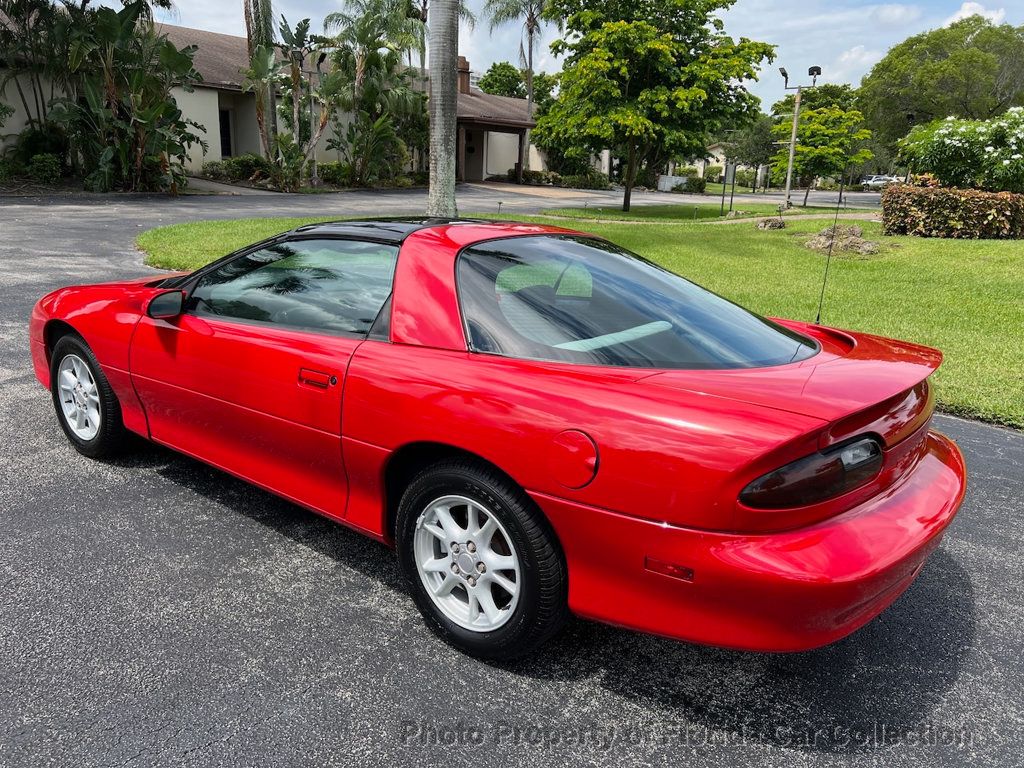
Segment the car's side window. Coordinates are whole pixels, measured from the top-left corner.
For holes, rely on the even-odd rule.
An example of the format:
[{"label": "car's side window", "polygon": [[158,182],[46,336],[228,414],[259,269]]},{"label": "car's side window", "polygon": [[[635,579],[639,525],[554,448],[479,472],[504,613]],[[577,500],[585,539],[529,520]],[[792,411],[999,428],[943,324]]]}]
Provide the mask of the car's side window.
[{"label": "car's side window", "polygon": [[189,296],[187,310],[195,314],[261,322],[302,329],[367,335],[391,291],[398,250],[396,245],[336,239],[319,239],[283,242],[233,260],[201,278]]}]

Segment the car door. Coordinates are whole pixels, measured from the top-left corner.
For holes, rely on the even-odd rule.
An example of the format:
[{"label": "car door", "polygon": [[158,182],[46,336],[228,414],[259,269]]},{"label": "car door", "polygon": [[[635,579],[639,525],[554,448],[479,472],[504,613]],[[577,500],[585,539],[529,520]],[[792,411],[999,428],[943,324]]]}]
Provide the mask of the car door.
[{"label": "car door", "polygon": [[199,274],[186,288],[185,312],[171,319],[142,318],[133,336],[130,363],[133,383],[146,411],[151,438],[334,517],[343,517],[348,493],[341,448],[341,408],[347,364],[356,348],[366,338],[391,289],[398,248],[393,244],[319,237],[281,242],[244,254]]}]

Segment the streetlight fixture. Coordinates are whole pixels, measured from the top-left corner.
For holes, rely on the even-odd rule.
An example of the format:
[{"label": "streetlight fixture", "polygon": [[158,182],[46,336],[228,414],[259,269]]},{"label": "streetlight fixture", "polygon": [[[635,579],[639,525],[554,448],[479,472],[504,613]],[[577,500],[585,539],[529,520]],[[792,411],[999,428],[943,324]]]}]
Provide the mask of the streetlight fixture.
[{"label": "streetlight fixture", "polygon": [[811,88],[816,87],[816,78],[822,74],[821,66],[813,66],[808,69],[808,76],[812,78],[812,84],[808,86],[789,86],[789,76],[787,70],[783,67],[778,68],[783,77],[785,90],[795,90],[795,99],[792,123],[791,138],[789,144],[789,151],[785,190],[785,206],[788,210],[791,206],[792,175],[795,155],[795,151],[802,92],[804,88]]}]

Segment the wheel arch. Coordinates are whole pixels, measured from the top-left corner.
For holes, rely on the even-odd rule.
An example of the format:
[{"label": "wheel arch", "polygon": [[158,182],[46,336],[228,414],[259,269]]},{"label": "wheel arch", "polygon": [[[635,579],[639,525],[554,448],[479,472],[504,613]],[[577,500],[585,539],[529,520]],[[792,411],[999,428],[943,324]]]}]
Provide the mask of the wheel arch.
[{"label": "wheel arch", "polygon": [[[499,474],[530,498],[522,484],[495,463],[477,453],[447,443],[430,441],[419,441],[406,444],[393,451],[386,461],[383,480],[384,500],[384,522],[383,533],[386,540],[393,543],[397,513],[402,494],[412,480],[422,471],[432,465],[451,460],[464,460],[474,463]],[[552,534],[561,550],[561,543],[543,511],[530,499],[547,523]]]},{"label": "wheel arch", "polygon": [[43,337],[47,363],[52,362],[52,352],[58,341],[66,335],[74,335],[82,338],[81,333],[73,326],[64,320],[58,319],[50,319],[45,324],[43,330]]}]

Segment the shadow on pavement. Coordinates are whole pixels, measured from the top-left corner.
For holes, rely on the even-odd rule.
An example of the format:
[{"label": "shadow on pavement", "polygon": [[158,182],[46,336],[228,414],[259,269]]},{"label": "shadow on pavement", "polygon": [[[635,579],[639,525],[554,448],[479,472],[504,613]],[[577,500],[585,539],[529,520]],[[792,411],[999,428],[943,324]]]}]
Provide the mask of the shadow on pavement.
[{"label": "shadow on pavement", "polygon": [[958,679],[975,635],[974,597],[967,572],[942,548],[931,557],[917,581],[899,600],[878,618],[849,637],[824,648],[796,654],[765,654],[730,651],[680,643],[579,621],[534,659],[508,667],[518,674],[549,679],[568,679],[600,672],[603,686],[621,695],[649,702],[692,732],[706,730],[719,735],[696,736],[715,743],[764,743],[815,752],[847,753],[870,752],[910,740],[932,737],[967,739],[960,725],[931,722],[929,716]]},{"label": "shadow on pavement", "polygon": [[[598,676],[604,688],[662,711],[666,722],[683,729],[700,743],[761,743],[807,751],[843,754],[867,753],[949,730],[928,718],[958,678],[974,639],[976,623],[973,592],[967,572],[949,553],[939,548],[910,589],[881,616],[846,639],[816,651],[792,654],[746,653],[686,644],[578,620],[533,657],[497,667],[521,677],[564,682]],[[278,532],[384,585],[403,600],[406,590],[392,553],[380,544],[223,473],[159,447],[149,445],[118,465],[153,469],[163,477]]]}]

